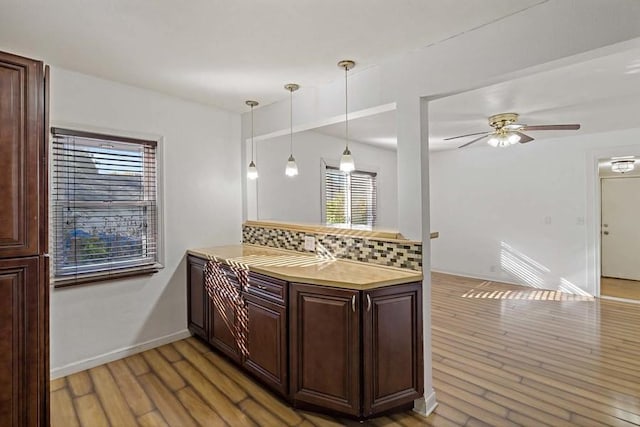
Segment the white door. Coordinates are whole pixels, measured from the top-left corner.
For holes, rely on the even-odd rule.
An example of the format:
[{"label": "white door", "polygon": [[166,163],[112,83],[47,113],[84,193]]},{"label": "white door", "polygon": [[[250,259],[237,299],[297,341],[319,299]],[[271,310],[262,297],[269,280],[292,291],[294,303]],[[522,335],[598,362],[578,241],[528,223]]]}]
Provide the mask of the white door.
[{"label": "white door", "polygon": [[602,275],[606,277],[640,280],[640,177],[630,177],[626,178],[618,178],[602,179],[602,260]]}]

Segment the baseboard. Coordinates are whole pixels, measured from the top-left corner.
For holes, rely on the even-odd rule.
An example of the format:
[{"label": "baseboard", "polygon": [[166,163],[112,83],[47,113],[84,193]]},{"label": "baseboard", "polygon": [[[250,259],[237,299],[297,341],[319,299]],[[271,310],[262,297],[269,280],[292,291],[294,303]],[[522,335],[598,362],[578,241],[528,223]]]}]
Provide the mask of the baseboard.
[{"label": "baseboard", "polygon": [[435,409],[438,404],[436,400],[435,390],[432,389],[429,394],[421,398],[414,401],[414,406],[413,411],[425,417],[429,416]]},{"label": "baseboard", "polygon": [[640,300],[628,299],[624,298],[616,297],[602,295],[598,298],[602,299],[626,303],[636,304],[640,304]]},{"label": "baseboard", "polygon": [[516,285],[528,287],[533,287],[522,282],[511,280],[508,278],[498,278],[480,274],[463,272],[449,271],[441,270],[432,268],[431,272],[451,275],[465,277],[475,279]]},{"label": "baseboard", "polygon": [[107,353],[71,363],[64,366],[51,369],[50,374],[51,379],[55,379],[98,366],[110,362],[166,344],[189,337],[192,334],[186,329],[181,331],[160,337],[130,346],[115,350]]}]

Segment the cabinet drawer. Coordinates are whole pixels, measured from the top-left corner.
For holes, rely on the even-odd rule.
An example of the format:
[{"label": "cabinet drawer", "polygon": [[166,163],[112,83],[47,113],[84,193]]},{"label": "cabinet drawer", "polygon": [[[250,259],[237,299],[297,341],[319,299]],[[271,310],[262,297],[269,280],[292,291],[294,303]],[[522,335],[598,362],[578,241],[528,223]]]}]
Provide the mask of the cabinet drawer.
[{"label": "cabinet drawer", "polygon": [[223,263],[220,264],[222,273],[224,273],[226,279],[227,279],[235,286],[240,286],[239,279],[232,269],[227,265]]},{"label": "cabinet drawer", "polygon": [[250,293],[281,304],[286,304],[287,300],[287,282],[285,281],[262,275],[254,272],[249,272],[249,285],[247,291]]}]

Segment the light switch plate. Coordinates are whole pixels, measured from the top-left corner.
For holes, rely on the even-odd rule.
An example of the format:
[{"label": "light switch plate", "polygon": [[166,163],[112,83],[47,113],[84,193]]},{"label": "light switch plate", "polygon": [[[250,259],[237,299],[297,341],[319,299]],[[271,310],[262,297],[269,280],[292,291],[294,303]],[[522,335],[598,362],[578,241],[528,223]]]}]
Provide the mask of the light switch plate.
[{"label": "light switch plate", "polygon": [[305,236],[304,245],[304,249],[308,251],[315,251],[315,237],[313,236]]}]

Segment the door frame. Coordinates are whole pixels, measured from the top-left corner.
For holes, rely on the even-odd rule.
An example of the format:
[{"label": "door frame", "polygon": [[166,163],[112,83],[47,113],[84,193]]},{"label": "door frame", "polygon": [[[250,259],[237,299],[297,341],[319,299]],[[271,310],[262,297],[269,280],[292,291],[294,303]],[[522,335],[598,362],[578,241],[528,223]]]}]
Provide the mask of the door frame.
[{"label": "door frame", "polygon": [[602,249],[601,245],[602,211],[601,180],[599,174],[599,161],[605,159],[618,156],[624,156],[633,155],[640,156],[640,144],[628,145],[604,148],[588,152],[586,157],[587,187],[586,219],[585,223],[586,227],[587,257],[587,289],[593,291],[594,296],[601,297],[601,253]]}]

